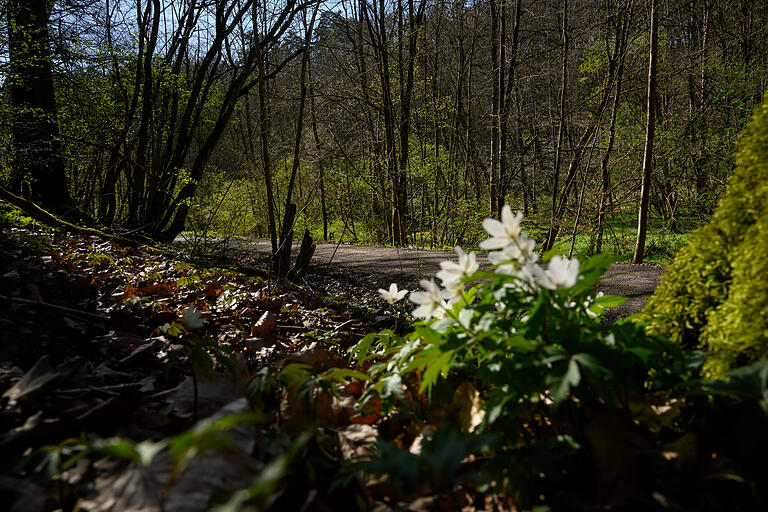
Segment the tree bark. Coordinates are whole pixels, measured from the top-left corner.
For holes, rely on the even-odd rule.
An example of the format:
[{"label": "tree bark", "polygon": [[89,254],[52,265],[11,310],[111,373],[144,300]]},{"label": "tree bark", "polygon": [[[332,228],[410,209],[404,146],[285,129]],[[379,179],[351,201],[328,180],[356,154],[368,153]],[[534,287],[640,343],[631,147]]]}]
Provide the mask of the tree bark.
[{"label": "tree bark", "polygon": [[658,30],[657,25],[657,0],[651,0],[649,64],[648,71],[648,85],[646,103],[647,117],[642,176],[640,191],[640,202],[638,214],[637,235],[633,259],[633,263],[638,264],[643,263],[647,228],[649,196],[653,166],[653,157],[655,130],[656,93],[657,51]]},{"label": "tree bark", "polygon": [[13,192],[21,194],[23,184],[29,199],[54,212],[64,212],[72,207],[62,156],[49,43],[48,25],[52,2],[39,0],[12,0],[6,4],[9,35],[9,71],[8,80],[12,117],[11,131],[13,152],[11,164],[11,187]]},{"label": "tree bark", "polygon": [[300,98],[297,118],[292,167],[285,202],[285,212],[280,240],[280,245],[276,259],[279,263],[276,272],[279,277],[286,277],[289,271],[288,263],[290,260],[291,244],[293,236],[293,225],[296,213],[296,205],[292,203],[292,197],[295,180],[299,170],[301,143],[303,131],[303,122],[307,91],[307,83],[306,79],[311,37],[319,6],[319,2],[314,8],[308,27],[306,23],[306,16],[304,20],[305,25],[304,50],[302,58],[300,80]]}]

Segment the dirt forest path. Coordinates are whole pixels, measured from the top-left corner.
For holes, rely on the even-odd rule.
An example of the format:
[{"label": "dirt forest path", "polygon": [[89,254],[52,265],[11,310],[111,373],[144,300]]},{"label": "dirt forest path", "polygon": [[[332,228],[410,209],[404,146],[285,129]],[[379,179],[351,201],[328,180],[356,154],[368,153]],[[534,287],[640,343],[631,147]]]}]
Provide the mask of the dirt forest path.
[{"label": "dirt forest path", "polygon": [[[376,296],[377,288],[386,288],[394,281],[402,288],[417,289],[419,280],[431,277],[439,270],[439,262],[457,257],[453,251],[419,249],[320,243],[315,250],[306,284],[317,287],[328,293],[348,296],[353,299],[368,300]],[[600,290],[607,294],[630,297],[628,301],[608,312],[607,317],[613,320],[639,311],[658,285],[665,268],[658,265],[638,265],[626,263],[617,263],[612,265],[600,284]],[[251,249],[262,255],[270,254],[269,242],[261,241],[249,244]],[[489,263],[483,254],[479,259],[482,266]]]}]

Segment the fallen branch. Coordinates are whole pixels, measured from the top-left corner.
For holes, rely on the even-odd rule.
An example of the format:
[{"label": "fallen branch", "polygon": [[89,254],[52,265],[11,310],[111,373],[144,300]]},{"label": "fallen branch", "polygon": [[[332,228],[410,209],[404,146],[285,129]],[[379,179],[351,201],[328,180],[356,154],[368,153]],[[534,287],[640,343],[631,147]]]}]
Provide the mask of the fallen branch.
[{"label": "fallen branch", "polygon": [[127,237],[106,232],[95,228],[80,226],[63,219],[44,209],[35,203],[26,199],[16,195],[1,186],[0,187],[0,198],[21,209],[35,219],[51,226],[65,229],[77,233],[90,236],[96,236],[118,242],[125,245],[149,245],[155,242],[146,236]]},{"label": "fallen branch", "polygon": [[109,317],[54,304],[34,300],[0,295],[0,301],[8,301],[38,307],[72,315],[79,319],[103,324],[108,323],[112,320]]}]

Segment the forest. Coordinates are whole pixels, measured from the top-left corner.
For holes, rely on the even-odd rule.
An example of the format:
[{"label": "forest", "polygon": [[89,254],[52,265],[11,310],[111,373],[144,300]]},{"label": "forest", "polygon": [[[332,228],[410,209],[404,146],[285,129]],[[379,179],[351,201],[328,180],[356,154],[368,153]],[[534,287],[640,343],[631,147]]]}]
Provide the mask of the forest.
[{"label": "forest", "polygon": [[[648,168],[645,198],[653,229],[668,235],[687,232],[709,219],[732,169],[735,140],[766,88],[766,4],[759,2],[664,1],[656,5],[653,35],[648,1],[532,1],[456,3],[422,2],[72,2],[6,2],[3,33],[11,36],[4,45],[1,168],[12,191],[27,179],[33,197],[52,210],[73,209],[102,225],[170,240],[185,229],[280,239],[288,205],[297,204],[296,229],[310,228],[316,239],[434,247],[477,244],[481,219],[506,203],[523,212],[546,249],[576,236],[585,255],[610,247],[619,253],[635,234],[644,172],[650,53],[653,57],[652,166]],[[34,7],[42,11],[18,20]]]},{"label": "forest", "polygon": [[[763,466],[768,443],[768,126],[768,2],[748,0],[0,0],[0,459],[0,501],[15,510],[757,510],[768,506]],[[445,259],[419,270],[377,275],[384,246]],[[626,302],[606,283],[624,274],[663,272],[662,283]],[[369,275],[332,263],[337,251],[350,245],[368,252]],[[328,263],[317,263],[320,244],[333,251]]]}]

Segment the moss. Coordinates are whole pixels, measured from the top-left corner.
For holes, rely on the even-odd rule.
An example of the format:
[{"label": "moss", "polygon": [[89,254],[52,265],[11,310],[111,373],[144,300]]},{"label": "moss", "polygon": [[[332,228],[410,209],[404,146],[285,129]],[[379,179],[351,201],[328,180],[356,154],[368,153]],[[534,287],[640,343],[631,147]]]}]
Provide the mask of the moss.
[{"label": "moss", "polygon": [[756,111],[739,144],[734,173],[710,223],[700,228],[691,235],[689,245],[680,252],[664,277],[661,285],[638,317],[647,322],[649,332],[662,334],[689,348],[702,348],[711,354],[704,370],[710,376],[720,376],[729,369],[768,357],[768,96],[765,101]]}]

